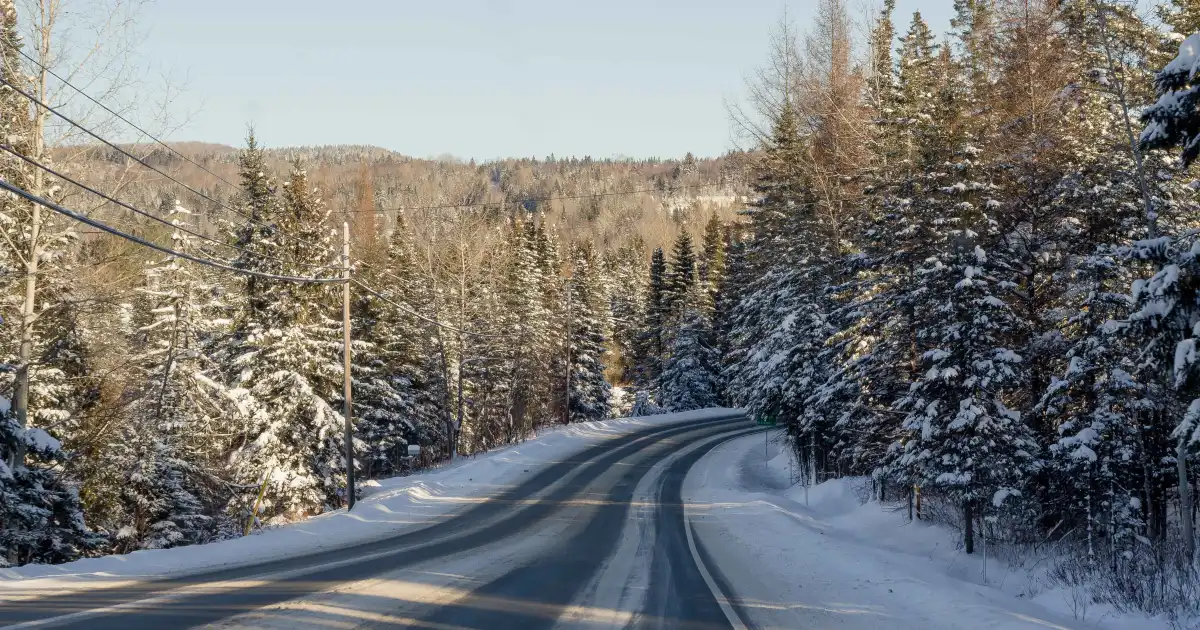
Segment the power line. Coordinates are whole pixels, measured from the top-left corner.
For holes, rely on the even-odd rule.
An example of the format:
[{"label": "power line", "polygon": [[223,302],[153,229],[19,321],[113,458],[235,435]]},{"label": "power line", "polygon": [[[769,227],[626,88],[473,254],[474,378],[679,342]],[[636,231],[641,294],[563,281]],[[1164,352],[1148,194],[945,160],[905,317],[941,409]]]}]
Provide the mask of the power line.
[{"label": "power line", "polygon": [[[232,213],[245,219],[250,223],[269,229],[273,228],[240,211],[201,192],[143,160],[72,119],[4,78],[0,76],[0,84],[6,85],[22,96],[38,106],[54,114],[98,141],[160,175],[177,184],[196,195]],[[282,237],[304,245],[320,249],[321,246],[310,243],[281,232]],[[339,254],[335,249],[329,248],[330,253],[335,257]]]},{"label": "power line", "polygon": [[144,129],[123,116],[106,105],[102,102],[86,93],[83,89],[77,87],[50,68],[35,59],[11,42],[4,40],[6,44],[27,60],[102,109],[111,115],[124,122],[162,147],[219,180],[236,189],[238,187],[190,158],[171,147]]},{"label": "power line", "polygon": [[155,244],[140,237],[123,232],[104,223],[81,214],[41,197],[24,190],[0,178],[0,187],[29,201],[40,205],[60,214],[108,233],[166,254],[196,263],[232,272],[237,274],[255,276],[273,280],[305,284],[339,284],[346,281],[341,278],[327,278],[284,276],[233,267],[229,265],[177,251],[173,249]]},{"label": "power line", "polygon": [[437,321],[421,314],[410,308],[388,298],[357,279],[352,279],[351,282],[373,296],[388,303],[397,308],[422,320],[455,333],[468,336],[492,338],[506,338],[506,335],[500,335],[469,332]]},{"label": "power line", "polygon": [[259,255],[238,246],[218,240],[144,211],[95,189],[49,167],[38,161],[23,155],[7,145],[0,144],[0,149],[40,169],[54,177],[67,182],[107,201],[164,225],[218,245],[253,255]]},{"label": "power line", "polygon": [[[57,178],[61,179],[105,200],[119,206],[171,228],[176,229],[220,246],[229,248],[254,257],[281,263],[279,260],[214,238],[168,221],[149,212],[137,208],[78,181],[18,152],[6,145],[0,144],[0,149],[11,154]],[[324,271],[333,265],[318,266],[309,266],[316,272]]]}]

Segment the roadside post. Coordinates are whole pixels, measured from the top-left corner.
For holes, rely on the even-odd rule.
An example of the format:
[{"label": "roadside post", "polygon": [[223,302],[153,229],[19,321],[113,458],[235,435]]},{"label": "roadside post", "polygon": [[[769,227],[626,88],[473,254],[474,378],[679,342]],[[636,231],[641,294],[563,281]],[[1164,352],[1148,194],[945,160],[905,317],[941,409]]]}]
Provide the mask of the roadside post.
[{"label": "roadside post", "polygon": [[416,444],[409,444],[407,447],[407,461],[409,465],[409,474],[411,474],[412,468],[412,463],[421,453],[421,446]]},{"label": "roadside post", "polygon": [[[775,414],[764,414],[756,416],[756,424],[759,426],[765,426],[772,427],[777,425],[777,420]],[[764,432],[764,469],[768,467],[769,453],[768,444],[769,430]]]}]

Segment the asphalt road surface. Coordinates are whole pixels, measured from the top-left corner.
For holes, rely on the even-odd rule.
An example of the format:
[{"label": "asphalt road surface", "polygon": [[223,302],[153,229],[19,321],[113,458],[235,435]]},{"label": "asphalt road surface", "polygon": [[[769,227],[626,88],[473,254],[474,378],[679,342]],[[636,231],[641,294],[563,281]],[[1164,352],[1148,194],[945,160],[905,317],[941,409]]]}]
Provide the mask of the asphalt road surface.
[{"label": "asphalt road surface", "polygon": [[548,467],[500,495],[456,513],[437,524],[380,541],[298,557],[280,558],[266,563],[129,586],[2,603],[0,626],[130,630],[136,628],[403,628],[519,630],[546,628],[748,628],[721,573],[689,527],[680,494],[686,472],[707,452],[728,439],[756,430],[743,415],[731,417],[655,427],[612,440]]}]

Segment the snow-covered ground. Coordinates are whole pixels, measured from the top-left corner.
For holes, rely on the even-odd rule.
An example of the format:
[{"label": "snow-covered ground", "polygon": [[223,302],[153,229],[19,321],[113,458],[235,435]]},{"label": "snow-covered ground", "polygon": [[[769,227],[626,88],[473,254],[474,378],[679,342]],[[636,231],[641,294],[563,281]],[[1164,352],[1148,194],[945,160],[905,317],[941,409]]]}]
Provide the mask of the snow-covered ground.
[{"label": "snow-covered ground", "polygon": [[791,483],[790,456],[777,442],[765,446],[762,434],[731,441],[717,448],[692,469],[683,488],[689,516],[699,537],[752,620],[761,627],[806,627],[926,629],[991,628],[1105,628],[1135,630],[1167,628],[1166,622],[1117,615],[1095,604],[1081,611],[1069,593],[1038,586],[1038,575],[1010,567],[992,557],[985,566],[982,553],[969,556],[957,549],[955,532],[921,522],[911,523],[894,507],[865,501],[864,480],[848,479],[832,481],[807,489]]},{"label": "snow-covered ground", "polygon": [[730,414],[730,409],[712,409],[700,411],[576,424],[545,429],[531,440],[474,457],[463,458],[439,468],[411,475],[371,483],[351,514],[339,509],[301,522],[253,534],[249,537],[165,550],[151,550],[86,559],[59,565],[30,565],[0,570],[0,596],[44,592],[119,585],[142,580],[258,563],[272,559],[311,553],[387,537],[404,531],[426,526],[451,513],[519,484],[553,462],[560,461],[591,446],[650,427],[693,421]]}]

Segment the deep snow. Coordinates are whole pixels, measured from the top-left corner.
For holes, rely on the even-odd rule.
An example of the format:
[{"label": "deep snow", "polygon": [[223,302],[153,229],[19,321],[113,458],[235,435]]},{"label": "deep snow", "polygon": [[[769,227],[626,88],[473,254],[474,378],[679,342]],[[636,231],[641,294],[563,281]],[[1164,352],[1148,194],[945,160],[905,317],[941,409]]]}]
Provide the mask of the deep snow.
[{"label": "deep snow", "polygon": [[748,613],[764,627],[809,627],[926,629],[987,628],[1103,628],[1141,630],[1167,628],[1166,622],[1118,615],[1096,604],[1081,612],[1069,592],[1044,588],[1038,573],[1011,567],[993,557],[985,565],[982,552],[969,556],[958,548],[956,532],[924,522],[909,523],[901,507],[868,500],[867,479],[837,479],[808,488],[794,482],[791,458],[773,431],[766,458],[762,434],[732,440],[713,451],[691,470],[683,491],[691,522]]}]

